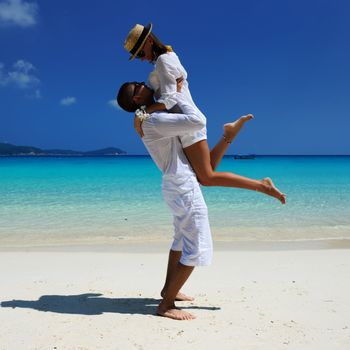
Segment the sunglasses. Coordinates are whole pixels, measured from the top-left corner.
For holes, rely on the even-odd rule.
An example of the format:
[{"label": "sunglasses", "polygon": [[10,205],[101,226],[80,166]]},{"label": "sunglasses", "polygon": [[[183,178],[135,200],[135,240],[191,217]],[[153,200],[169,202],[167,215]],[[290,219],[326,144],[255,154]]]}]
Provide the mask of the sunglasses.
[{"label": "sunglasses", "polygon": [[145,57],[145,53],[144,50],[140,50],[136,56],[136,57],[140,59]]}]

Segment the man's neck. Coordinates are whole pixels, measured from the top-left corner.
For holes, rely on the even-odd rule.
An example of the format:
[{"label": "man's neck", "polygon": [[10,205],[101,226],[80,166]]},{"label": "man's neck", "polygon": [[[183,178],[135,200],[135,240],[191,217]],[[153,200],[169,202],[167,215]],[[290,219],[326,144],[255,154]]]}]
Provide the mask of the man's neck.
[{"label": "man's neck", "polygon": [[175,105],[169,110],[168,111],[169,113],[182,114],[183,114],[183,112],[180,107],[177,104]]}]

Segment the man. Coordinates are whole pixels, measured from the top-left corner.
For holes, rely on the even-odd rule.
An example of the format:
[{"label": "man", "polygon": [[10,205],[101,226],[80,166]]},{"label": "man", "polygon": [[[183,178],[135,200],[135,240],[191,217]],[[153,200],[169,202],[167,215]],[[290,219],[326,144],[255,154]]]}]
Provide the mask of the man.
[{"label": "man", "polygon": [[[195,319],[194,315],[179,309],[175,308],[175,300],[181,288],[189,277],[195,266],[203,266],[211,264],[212,254],[212,241],[208,218],[207,208],[196,177],[183,151],[179,137],[203,129],[207,120],[185,101],[181,94],[177,94],[178,107],[182,110],[182,114],[172,114],[165,112],[155,112],[147,119],[143,121],[142,126],[144,136],[142,139],[151,156],[163,174],[163,195],[174,216],[175,236],[170,252],[166,282],[162,292],[163,299],[156,310],[159,315],[179,320],[186,320]],[[135,110],[138,106],[154,104],[153,91],[142,83],[126,83],[120,89],[118,95],[118,104],[127,111]]]},{"label": "man", "polygon": [[[163,189],[164,199],[174,215],[174,224],[175,230],[174,241],[169,256],[168,268],[166,282],[161,294],[164,298],[158,308],[158,314],[164,316],[176,319],[192,319],[194,316],[181,310],[176,309],[174,303],[176,296],[185,301],[191,299],[179,293],[180,289],[190,275],[193,270],[194,266],[209,265],[212,257],[212,242],[207,210],[197,179],[204,185],[242,188],[260,192],[278,199],[281,203],[285,204],[285,195],[274,186],[270,177],[259,180],[252,179],[228,172],[216,172],[215,169],[227,149],[246,121],[253,119],[252,115],[243,116],[235,122],[224,125],[224,134],[212,151],[209,151],[205,132],[195,133],[206,128],[206,120],[203,114],[189,103],[181,93],[176,93],[177,106],[182,113],[155,112],[148,116],[144,108],[154,103],[153,91],[142,83],[133,82],[124,84],[120,89],[117,97],[119,105],[125,110],[131,112],[136,112],[134,124],[151,156],[163,174]],[[177,90],[181,91],[181,81]]]}]

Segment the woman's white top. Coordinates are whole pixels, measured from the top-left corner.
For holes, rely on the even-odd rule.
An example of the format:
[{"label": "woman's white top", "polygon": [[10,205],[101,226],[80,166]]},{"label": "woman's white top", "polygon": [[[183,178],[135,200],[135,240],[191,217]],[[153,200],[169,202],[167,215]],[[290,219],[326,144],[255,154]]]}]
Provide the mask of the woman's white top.
[{"label": "woman's white top", "polygon": [[142,128],[145,136],[142,139],[152,158],[163,174],[163,182],[171,181],[172,183],[176,177],[179,181],[178,185],[186,182],[186,179],[195,175],[183,151],[183,147],[180,141],[181,138],[189,132],[193,133],[205,128],[206,120],[202,113],[198,113],[187,101],[181,93],[174,96],[183,113],[181,114],[170,113],[163,111],[151,113],[149,118],[142,123]]},{"label": "woman's white top", "polygon": [[[198,113],[202,114],[194,103],[190,93],[187,78],[187,74],[178,57],[174,52],[168,52],[159,56],[155,63],[155,67],[154,71],[150,73],[148,82],[150,86],[155,92],[155,97],[157,102],[165,104],[167,110],[169,110],[177,104],[176,93],[177,95],[177,84],[176,79],[183,77],[183,86],[181,92],[182,95],[190,105],[198,111]],[[183,148],[185,148],[199,141],[207,138],[206,131],[206,127],[194,133],[184,135],[180,137]]]}]

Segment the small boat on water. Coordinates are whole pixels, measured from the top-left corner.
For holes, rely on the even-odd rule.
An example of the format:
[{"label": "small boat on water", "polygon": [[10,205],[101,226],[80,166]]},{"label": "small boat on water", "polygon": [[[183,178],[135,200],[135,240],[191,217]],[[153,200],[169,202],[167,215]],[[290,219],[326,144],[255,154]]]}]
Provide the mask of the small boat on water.
[{"label": "small boat on water", "polygon": [[255,154],[248,154],[246,155],[234,155],[234,159],[255,159]]}]

